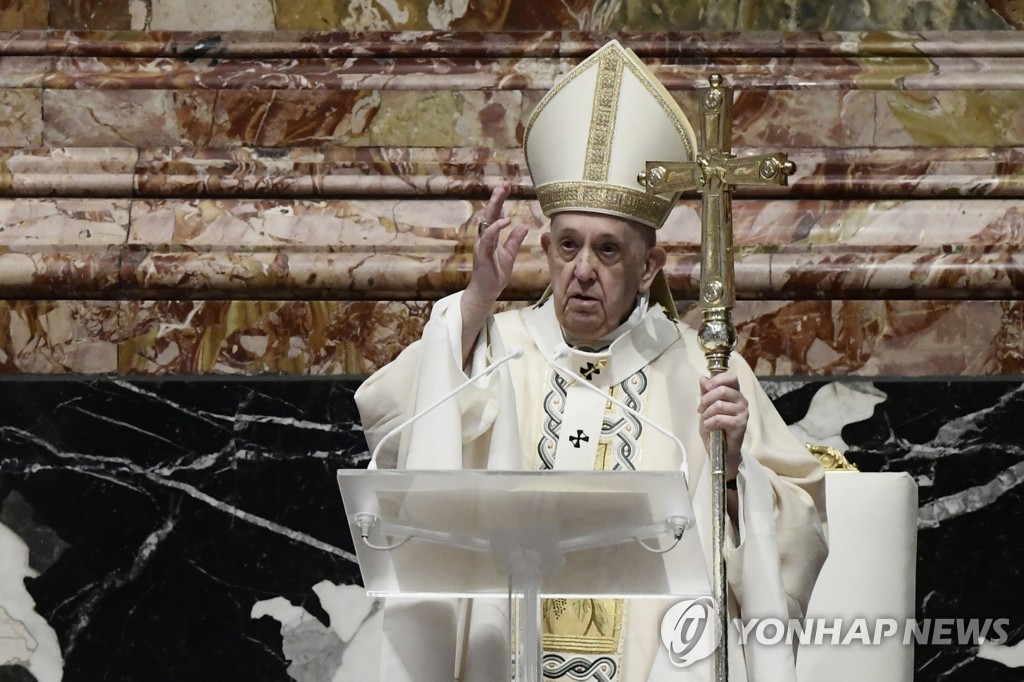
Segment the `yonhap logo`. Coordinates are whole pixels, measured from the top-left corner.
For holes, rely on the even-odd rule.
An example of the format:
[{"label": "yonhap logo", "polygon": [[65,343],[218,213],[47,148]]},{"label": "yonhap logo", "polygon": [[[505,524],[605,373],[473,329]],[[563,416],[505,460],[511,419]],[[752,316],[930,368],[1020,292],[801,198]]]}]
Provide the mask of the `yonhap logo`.
[{"label": "yonhap logo", "polygon": [[677,667],[686,667],[709,656],[718,645],[718,633],[716,633],[715,603],[712,597],[705,596],[695,599],[679,601],[665,612],[661,625],[661,636],[662,642],[668,651],[671,662]]}]

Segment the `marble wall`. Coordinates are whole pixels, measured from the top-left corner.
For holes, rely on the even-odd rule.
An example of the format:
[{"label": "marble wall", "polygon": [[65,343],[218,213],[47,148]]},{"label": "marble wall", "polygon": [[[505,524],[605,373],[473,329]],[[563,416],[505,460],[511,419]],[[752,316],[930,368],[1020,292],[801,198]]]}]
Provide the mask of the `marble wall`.
[{"label": "marble wall", "polygon": [[[574,0],[551,4],[490,0],[14,0],[0,4],[0,588],[0,680],[367,680],[378,611],[362,597],[332,471],[366,463],[351,395],[358,382],[418,336],[435,300],[467,282],[475,226],[491,187],[506,180],[514,187],[509,212],[532,228],[505,306],[533,300],[545,284],[538,237],[544,226],[520,148],[524,123],[541,95],[572,64],[614,35],[649,62],[688,114],[697,112],[696,92],[716,70],[736,89],[734,140],[738,155],[785,150],[799,167],[789,188],[738,191],[734,207],[740,347],[798,433],[839,446],[865,470],[909,471],[919,484],[919,616],[1011,618],[1010,646],[918,647],[916,680],[1019,680],[1024,669],[1024,606],[1016,596],[1023,556],[1013,530],[1024,512],[1024,442],[1016,429],[1024,386],[1024,37],[1024,8],[1011,0],[832,3],[766,1]],[[698,200],[686,196],[659,237],[670,252],[669,279],[691,323],[699,246]]]}]

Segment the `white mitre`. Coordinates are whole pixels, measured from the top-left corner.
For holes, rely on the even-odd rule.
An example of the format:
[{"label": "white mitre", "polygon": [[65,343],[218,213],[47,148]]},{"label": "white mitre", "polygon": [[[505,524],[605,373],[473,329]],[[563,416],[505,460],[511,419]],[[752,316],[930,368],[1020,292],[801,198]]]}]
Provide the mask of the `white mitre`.
[{"label": "white mitre", "polygon": [[[681,162],[696,160],[696,140],[693,129],[673,97],[635,53],[613,40],[568,72],[539,102],[525,127],[524,146],[526,159],[541,208],[547,217],[563,211],[590,211],[632,220],[658,230],[665,223],[678,195],[650,195],[636,178],[648,161]],[[673,319],[676,312],[664,273],[660,271],[652,284],[651,299],[661,303]]]},{"label": "white mitre", "polygon": [[573,210],[594,211],[634,220],[656,229],[662,226],[677,196],[648,194],[636,178],[649,161],[683,162],[695,160],[696,139],[690,124],[669,92],[632,51],[613,40],[568,72],[538,104],[528,122],[524,137],[525,156],[544,215]]}]

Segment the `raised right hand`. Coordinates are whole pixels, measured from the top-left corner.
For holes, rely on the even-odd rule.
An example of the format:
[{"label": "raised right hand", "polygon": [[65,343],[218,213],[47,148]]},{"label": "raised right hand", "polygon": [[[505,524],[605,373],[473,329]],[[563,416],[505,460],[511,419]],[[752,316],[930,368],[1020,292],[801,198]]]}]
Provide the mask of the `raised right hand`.
[{"label": "raised right hand", "polygon": [[516,225],[502,244],[499,238],[502,231],[511,225],[511,219],[502,216],[503,205],[510,192],[510,186],[503,184],[494,189],[484,212],[484,220],[490,224],[475,242],[473,254],[473,270],[470,282],[463,296],[467,303],[475,307],[491,308],[510,281],[514,263],[520,248],[528,232],[528,226],[522,224]]},{"label": "raised right hand", "polygon": [[470,282],[461,298],[462,330],[462,358],[464,368],[468,362],[473,346],[488,317],[493,311],[496,301],[509,282],[516,257],[529,229],[523,224],[515,226],[502,244],[499,240],[500,232],[511,224],[510,220],[502,216],[502,207],[510,192],[509,186],[504,184],[495,188],[485,209],[484,220],[490,223],[474,244],[473,271]]}]

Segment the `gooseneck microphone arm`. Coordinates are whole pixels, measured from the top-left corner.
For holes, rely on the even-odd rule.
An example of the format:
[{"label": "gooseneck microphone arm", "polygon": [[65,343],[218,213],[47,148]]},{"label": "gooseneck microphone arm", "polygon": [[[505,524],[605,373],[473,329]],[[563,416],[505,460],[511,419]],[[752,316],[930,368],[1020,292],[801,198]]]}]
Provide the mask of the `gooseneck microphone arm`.
[{"label": "gooseneck microphone arm", "polygon": [[491,364],[453,389],[424,409],[417,412],[387,433],[377,444],[372,453],[371,462],[375,462],[378,454],[384,444],[397,434],[447,401],[475,382],[483,378],[510,361],[522,357],[524,351],[520,348],[515,348],[509,353]]}]

